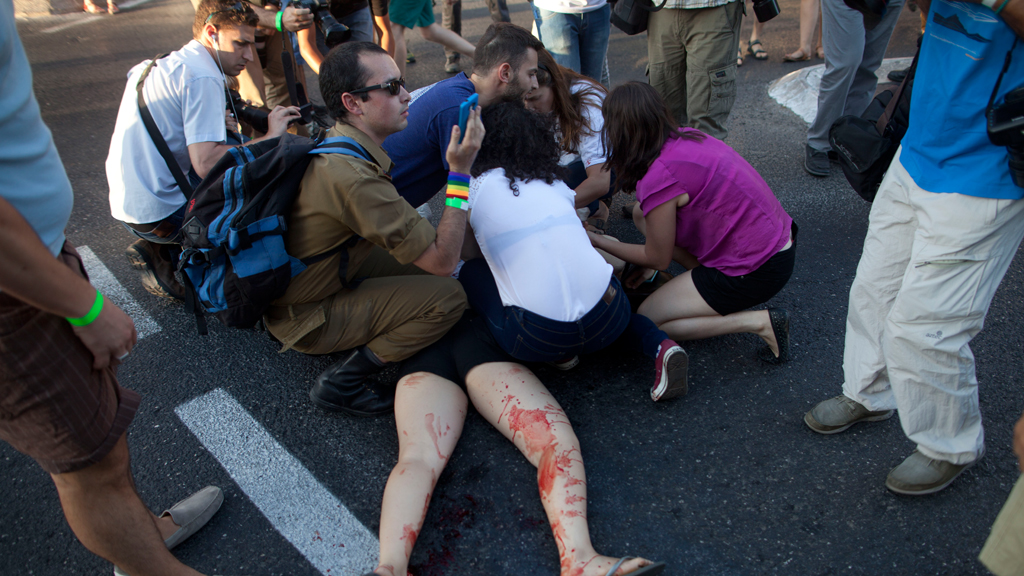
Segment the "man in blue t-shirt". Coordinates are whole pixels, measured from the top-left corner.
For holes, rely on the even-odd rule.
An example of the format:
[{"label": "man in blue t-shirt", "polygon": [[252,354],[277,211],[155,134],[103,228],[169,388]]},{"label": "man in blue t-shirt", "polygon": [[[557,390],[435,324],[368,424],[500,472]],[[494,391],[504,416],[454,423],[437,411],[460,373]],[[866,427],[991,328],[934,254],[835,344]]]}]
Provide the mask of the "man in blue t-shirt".
[{"label": "man in blue t-shirt", "polygon": [[471,94],[478,93],[479,105],[483,107],[503,100],[522,100],[527,92],[537,87],[537,52],[543,49],[543,44],[524,29],[509,23],[497,23],[490,26],[478,42],[472,73],[468,78],[464,73],[415,91],[409,108],[408,127],[388,137],[382,146],[396,166],[391,173],[393,183],[400,194],[414,207],[419,207],[446,186],[449,168],[445,156],[453,125],[458,123],[459,107]]},{"label": "man in blue t-shirt", "polygon": [[862,256],[850,294],[845,346],[843,395],[817,404],[804,418],[813,431],[825,434],[841,432],[856,422],[885,420],[898,410],[902,429],[918,449],[888,474],[886,487],[900,494],[919,495],[940,491],[985,454],[974,361],[968,342],[980,331],[994,293],[1024,236],[1024,189],[1012,181],[1007,148],[991,144],[987,134],[985,110],[1009,51],[1013,58],[996,94],[996,104],[1024,81],[1024,0],[987,0],[982,4],[944,0],[932,2],[917,68],[909,128],[873,204]]}]

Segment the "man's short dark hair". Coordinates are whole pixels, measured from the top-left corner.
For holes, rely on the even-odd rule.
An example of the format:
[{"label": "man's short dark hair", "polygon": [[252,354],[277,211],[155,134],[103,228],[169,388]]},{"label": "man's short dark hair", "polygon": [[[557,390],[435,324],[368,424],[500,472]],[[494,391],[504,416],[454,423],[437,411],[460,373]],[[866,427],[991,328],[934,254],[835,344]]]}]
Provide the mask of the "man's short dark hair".
[{"label": "man's short dark hair", "polygon": [[[388,54],[386,50],[371,42],[346,42],[332,49],[321,64],[319,78],[320,91],[330,114],[335,120],[344,122],[347,112],[341,101],[341,96],[345,93],[365,87],[373,71],[366,68],[360,61],[363,54]],[[364,101],[369,99],[369,93],[360,95]]]},{"label": "man's short dark hair", "polygon": [[236,0],[204,0],[197,6],[193,27],[193,39],[201,38],[203,30],[207,22],[212,23],[218,30],[223,26],[249,26],[255,28],[260,20],[247,1]]},{"label": "man's short dark hair", "polygon": [[472,72],[476,74],[483,75],[504,63],[508,63],[514,72],[518,71],[524,60],[529,48],[539,51],[544,48],[544,44],[525,29],[510,23],[495,23],[490,25],[477,43]]}]

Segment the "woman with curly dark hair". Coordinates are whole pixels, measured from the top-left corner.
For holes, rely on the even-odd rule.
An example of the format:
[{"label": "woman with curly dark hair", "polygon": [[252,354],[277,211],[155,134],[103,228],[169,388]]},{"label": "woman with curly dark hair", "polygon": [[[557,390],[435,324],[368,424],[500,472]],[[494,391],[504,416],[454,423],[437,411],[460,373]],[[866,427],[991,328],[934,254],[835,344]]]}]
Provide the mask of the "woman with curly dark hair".
[{"label": "woman with curly dark hair", "polygon": [[606,168],[606,156],[602,140],[603,118],[600,110],[607,92],[606,88],[585,76],[559,65],[547,50],[540,50],[538,54],[537,88],[530,91],[525,100],[527,108],[554,118],[556,131],[561,151],[560,164],[568,169],[564,182],[576,192],[575,205],[577,209],[589,207],[589,214],[604,222],[608,216],[607,206],[599,206],[599,200],[611,195],[611,174]]},{"label": "woman with curly dark hair", "polygon": [[758,172],[728,145],[697,130],[678,127],[658,93],[648,84],[631,82],[615,88],[604,101],[605,141],[610,150],[609,165],[617,172],[616,188],[637,193],[638,206],[634,208],[634,221],[647,239],[643,245],[612,242],[598,235],[590,235],[594,246],[635,265],[663,270],[674,260],[689,269],[648,296],[638,310],[676,340],[690,340],[735,333],[754,333],[763,339],[771,353],[766,359],[788,359],[789,317],[785,309],[747,310],[770,299],[786,285],[794,268],[797,227]]},{"label": "woman with curly dark hair", "polygon": [[600,351],[626,332],[626,339],[656,361],[656,373],[650,396],[656,401],[686,393],[686,353],[647,318],[631,313],[630,305],[612,268],[592,246],[575,212],[573,191],[561,181],[560,148],[553,136],[551,119],[526,110],[521,102],[508,102],[487,107],[481,115],[487,132],[473,168],[469,194],[469,222],[482,257],[466,262],[459,275],[471,306],[485,318],[499,345],[514,358],[528,362],[551,362],[566,370],[574,365],[578,354]]}]

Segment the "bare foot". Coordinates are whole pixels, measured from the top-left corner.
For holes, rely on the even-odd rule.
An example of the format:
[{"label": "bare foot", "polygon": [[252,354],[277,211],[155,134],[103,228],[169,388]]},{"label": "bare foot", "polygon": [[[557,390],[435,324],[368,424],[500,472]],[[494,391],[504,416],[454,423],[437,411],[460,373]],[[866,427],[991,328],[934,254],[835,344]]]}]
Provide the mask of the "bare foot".
[{"label": "bare foot", "polygon": [[[563,567],[562,576],[605,576],[615,563],[620,559],[606,556],[596,555],[585,562],[579,561],[567,568]],[[654,563],[649,560],[641,558],[635,558],[626,562],[615,572],[614,576],[625,576],[643,567]]]},{"label": "bare foot", "polygon": [[793,62],[806,61],[810,59],[810,55],[802,49],[798,49],[798,50],[792,53],[784,55],[783,61],[788,62]]},{"label": "bare foot", "polygon": [[824,59],[825,57],[825,52],[822,46],[818,46],[816,50],[816,55],[818,59]]}]

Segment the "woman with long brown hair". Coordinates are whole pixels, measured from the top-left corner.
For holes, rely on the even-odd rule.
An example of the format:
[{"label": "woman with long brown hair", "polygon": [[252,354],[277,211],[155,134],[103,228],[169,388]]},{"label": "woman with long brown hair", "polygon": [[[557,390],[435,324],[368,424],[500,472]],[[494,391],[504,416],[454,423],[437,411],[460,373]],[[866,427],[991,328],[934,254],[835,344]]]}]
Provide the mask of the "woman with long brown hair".
[{"label": "woman with long brown hair", "polygon": [[781,361],[788,359],[789,335],[789,313],[782,309],[748,310],[769,300],[788,282],[794,268],[797,228],[761,176],[741,156],[724,143],[697,130],[678,127],[658,93],[648,85],[632,81],[614,89],[603,104],[605,142],[610,151],[608,164],[617,174],[616,189],[636,192],[639,203],[634,209],[634,221],[647,238],[644,245],[624,244],[591,233],[592,245],[635,265],[665,270],[674,259],[688,270],[667,283],[644,301],[637,312],[651,319],[673,340],[692,340],[733,333],[752,333],[761,337],[771,350],[771,358]]},{"label": "woman with long brown hair", "polygon": [[591,215],[595,215],[602,221],[607,220],[607,207],[598,204],[600,199],[610,196],[611,174],[606,168],[606,156],[601,137],[603,125],[601,107],[608,90],[591,79],[558,64],[549,52],[542,50],[538,52],[537,88],[528,93],[525,101],[527,107],[541,114],[550,115],[555,119],[562,156],[560,162],[568,171],[564,181],[576,193],[575,204],[577,210],[588,206]]}]

